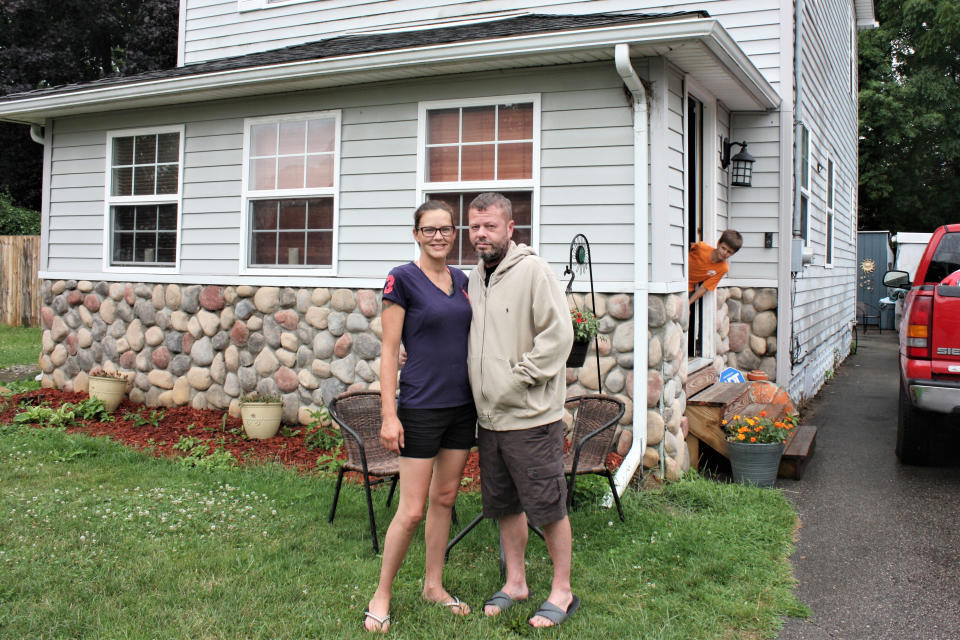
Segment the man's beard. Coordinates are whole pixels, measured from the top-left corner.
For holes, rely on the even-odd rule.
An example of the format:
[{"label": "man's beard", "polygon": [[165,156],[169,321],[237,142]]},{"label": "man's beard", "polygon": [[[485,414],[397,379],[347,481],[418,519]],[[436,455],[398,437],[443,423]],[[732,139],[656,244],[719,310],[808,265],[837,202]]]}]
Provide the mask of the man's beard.
[{"label": "man's beard", "polygon": [[496,245],[490,242],[490,248],[485,251],[478,250],[478,256],[484,261],[485,265],[497,264],[501,261],[505,254],[510,240],[506,240],[502,245]]}]

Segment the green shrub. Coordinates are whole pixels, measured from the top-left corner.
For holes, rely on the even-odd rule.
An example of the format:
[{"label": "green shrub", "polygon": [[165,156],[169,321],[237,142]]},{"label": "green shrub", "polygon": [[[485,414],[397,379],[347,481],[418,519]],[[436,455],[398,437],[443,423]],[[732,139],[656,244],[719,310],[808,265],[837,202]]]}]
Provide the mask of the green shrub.
[{"label": "green shrub", "polygon": [[41,218],[39,212],[16,205],[9,193],[0,192],[0,235],[39,235],[41,228]]}]

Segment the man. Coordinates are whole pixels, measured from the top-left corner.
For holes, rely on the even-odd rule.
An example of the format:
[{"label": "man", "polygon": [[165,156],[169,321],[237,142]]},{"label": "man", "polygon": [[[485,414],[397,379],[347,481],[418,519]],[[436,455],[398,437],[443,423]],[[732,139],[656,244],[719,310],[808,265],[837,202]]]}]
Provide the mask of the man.
[{"label": "man", "polygon": [[486,193],[477,196],[469,206],[469,237],[481,261],[469,277],[468,291],[473,312],[468,349],[470,382],[478,414],[483,516],[498,518],[507,570],[505,585],[484,604],[485,615],[494,616],[530,596],[524,563],[529,524],[542,527],[554,571],[550,595],[528,623],[537,628],[562,624],[580,606],[570,587],[572,536],[566,509],[566,487],[563,474],[563,426],[561,420],[565,395],[565,361],[574,339],[568,306],[557,279],[547,263],[526,246],[511,242],[514,226],[510,201],[500,194]]},{"label": "man", "polygon": [[708,291],[713,291],[729,268],[726,261],[742,247],[742,237],[740,233],[732,229],[726,229],[721,236],[715,249],[703,241],[695,243],[689,249],[689,269],[688,292],[692,292],[688,301],[691,306]]}]

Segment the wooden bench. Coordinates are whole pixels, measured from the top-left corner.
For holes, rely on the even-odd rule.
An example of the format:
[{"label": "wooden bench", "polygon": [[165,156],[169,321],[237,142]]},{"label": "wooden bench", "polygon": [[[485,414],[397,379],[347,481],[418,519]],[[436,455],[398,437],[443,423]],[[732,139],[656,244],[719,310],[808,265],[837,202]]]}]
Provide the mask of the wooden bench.
[{"label": "wooden bench", "polygon": [[814,452],[817,427],[810,425],[799,425],[787,444],[778,471],[778,476],[797,480],[801,479],[807,464]]}]

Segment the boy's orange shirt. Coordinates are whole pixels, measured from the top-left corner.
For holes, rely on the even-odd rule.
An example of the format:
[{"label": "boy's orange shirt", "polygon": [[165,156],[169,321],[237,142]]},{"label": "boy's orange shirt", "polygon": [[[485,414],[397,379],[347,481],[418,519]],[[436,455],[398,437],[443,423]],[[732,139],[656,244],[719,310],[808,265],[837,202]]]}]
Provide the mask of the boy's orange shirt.
[{"label": "boy's orange shirt", "polygon": [[710,255],[715,248],[703,242],[696,242],[689,249],[689,269],[688,292],[692,292],[698,284],[702,284],[707,290],[714,291],[722,278],[728,271],[729,267],[725,260],[718,263],[710,261]]}]

